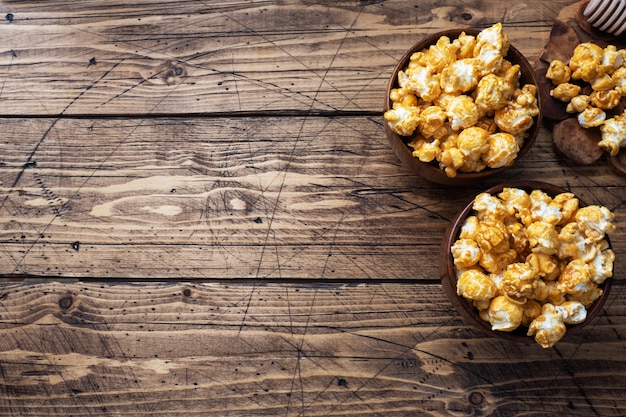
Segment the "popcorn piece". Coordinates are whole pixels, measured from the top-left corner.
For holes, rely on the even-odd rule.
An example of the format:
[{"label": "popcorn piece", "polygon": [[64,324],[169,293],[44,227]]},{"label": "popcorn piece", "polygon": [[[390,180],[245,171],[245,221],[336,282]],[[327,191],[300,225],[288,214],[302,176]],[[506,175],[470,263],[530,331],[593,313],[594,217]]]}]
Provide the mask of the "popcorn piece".
[{"label": "popcorn piece", "polygon": [[483,76],[490,73],[498,73],[501,69],[505,60],[503,56],[499,50],[494,46],[488,44],[484,44],[477,52],[475,47],[474,58],[481,62],[481,69],[482,67],[481,75]]},{"label": "popcorn piece", "polygon": [[470,269],[465,271],[459,276],[457,284],[457,294],[469,300],[482,301],[491,300],[496,295],[497,289],[495,285],[487,275],[475,269]]},{"label": "popcorn piece", "polygon": [[468,216],[465,220],[461,228],[459,235],[459,239],[475,239],[476,234],[478,231],[478,226],[479,222],[477,216]]},{"label": "popcorn piece", "polygon": [[508,265],[504,272],[502,286],[505,293],[511,297],[522,298],[528,297],[536,287],[537,275],[534,270],[529,264],[521,262],[517,262]]},{"label": "popcorn piece", "polygon": [[465,156],[465,160],[475,161],[479,160],[482,154],[489,150],[490,145],[489,142],[489,133],[484,129],[474,126],[463,130],[458,134],[457,141],[457,146]]},{"label": "popcorn piece", "polygon": [[409,106],[409,107],[398,104],[391,109],[390,109],[384,113],[384,118],[388,123],[390,128],[396,133],[403,136],[409,136],[413,134],[418,125],[420,111],[418,107]]},{"label": "popcorn piece", "polygon": [[559,242],[558,235],[553,224],[542,221],[536,221],[527,227],[530,250],[537,253],[544,253],[550,255],[557,254]]},{"label": "popcorn piece", "polygon": [[440,164],[440,168],[444,170],[447,176],[451,178],[455,177],[457,174],[457,170],[464,165],[465,161],[465,157],[462,151],[455,147],[447,147],[442,150],[439,160]]},{"label": "popcorn piece", "polygon": [[578,45],[574,50],[573,56],[570,58],[569,66],[572,71],[571,77],[574,79],[582,79],[587,82],[603,74],[603,69],[602,65],[603,60],[604,50],[596,44],[589,42],[585,42]]},{"label": "popcorn piece", "polygon": [[486,271],[492,274],[499,274],[503,272],[508,265],[516,261],[518,257],[517,251],[516,253],[514,249],[510,249],[507,251],[499,253],[493,252],[483,252],[481,258],[479,262],[480,266]]},{"label": "popcorn piece", "polygon": [[490,299],[486,299],[488,300],[471,301],[471,303],[476,309],[480,311],[488,309],[491,302],[491,300]]},{"label": "popcorn piece", "polygon": [[435,135],[445,126],[447,118],[446,114],[440,107],[431,105],[423,109],[420,114],[419,129],[420,133],[427,139]]},{"label": "popcorn piece", "polygon": [[597,91],[607,91],[612,90],[615,86],[615,82],[612,77],[608,74],[604,74],[591,80],[590,83],[592,90]]},{"label": "popcorn piece", "polygon": [[614,220],[615,216],[609,209],[603,206],[591,205],[579,209],[576,214],[575,218],[585,236],[593,241],[598,241],[603,239],[605,235],[612,233],[616,230],[616,226],[611,222]]},{"label": "popcorn piece", "polygon": [[567,301],[562,304],[558,306],[555,306],[555,310],[559,312],[563,317],[565,324],[573,325],[583,323],[587,317],[587,311],[585,307],[581,302],[577,301]]},{"label": "popcorn piece", "polygon": [[395,103],[399,103],[404,106],[417,106],[418,102],[417,97],[413,94],[408,92],[402,88],[395,88],[390,91],[390,99]]},{"label": "popcorn piece", "polygon": [[531,210],[530,212],[531,200],[530,195],[525,190],[518,188],[513,188],[505,187],[498,196],[502,201],[508,213],[515,216],[518,219],[524,224],[529,224],[531,221]]},{"label": "popcorn piece", "polygon": [[553,204],[553,199],[548,194],[541,190],[533,190],[530,194],[530,199],[531,203],[530,208],[531,216],[533,221],[541,221],[555,225],[559,223],[562,219],[563,215],[558,204]]},{"label": "popcorn piece", "polygon": [[566,107],[566,112],[571,113],[579,113],[585,110],[589,106],[591,99],[589,95],[579,95],[572,98]]},{"label": "popcorn piece", "polygon": [[597,144],[612,156],[616,156],[619,152],[620,148],[626,146],[626,111],[620,115],[607,120],[600,126],[602,140]]},{"label": "popcorn piece", "polygon": [[475,36],[466,34],[464,31],[456,39],[452,41],[457,51],[457,59],[462,59],[469,58],[473,57],[473,51],[476,44],[476,40]]},{"label": "popcorn piece", "polygon": [[620,102],[621,98],[621,93],[614,89],[606,91],[595,91],[591,93],[590,97],[590,101],[592,105],[598,108],[603,109],[612,109],[616,107]]},{"label": "popcorn piece", "polygon": [[535,300],[529,299],[523,306],[522,325],[528,327],[532,321],[540,315],[542,311],[542,305]]},{"label": "popcorn piece", "polygon": [[495,133],[489,136],[489,147],[487,152],[483,154],[482,159],[487,166],[491,168],[498,168],[512,165],[517,157],[520,147],[516,138],[510,133],[501,132],[499,133]]},{"label": "popcorn piece", "polygon": [[522,321],[523,315],[523,307],[520,305],[511,301],[508,297],[501,295],[493,298],[485,315],[494,330],[509,332],[518,328]]},{"label": "popcorn piece", "polygon": [[503,78],[504,80],[515,88],[519,88],[519,80],[521,76],[521,68],[519,64],[513,64],[507,60],[503,60],[498,71],[493,73]]},{"label": "popcorn piece", "polygon": [[472,207],[477,213],[478,219],[484,220],[487,219],[495,220],[503,222],[508,213],[502,201],[497,197],[485,192],[478,194],[474,199]]},{"label": "popcorn piece", "polygon": [[577,222],[570,222],[561,228],[558,236],[560,243],[558,254],[560,259],[581,259],[585,262],[589,262],[595,255],[595,250],[591,242],[583,235]]},{"label": "popcorn piece", "polygon": [[476,127],[480,127],[487,131],[490,134],[496,133],[496,132],[498,128],[493,119],[494,118],[486,117],[481,117],[475,125]]},{"label": "popcorn piece", "polygon": [[556,306],[556,305],[560,305],[566,301],[566,294],[557,287],[558,281],[547,281],[546,285],[548,292],[547,296],[545,300],[546,302]]},{"label": "popcorn piece", "polygon": [[529,336],[534,336],[536,342],[545,349],[554,346],[565,335],[566,329],[562,313],[556,309],[554,305],[547,303],[542,306],[542,313],[534,320],[530,323],[527,334]]},{"label": "popcorn piece", "polygon": [[503,28],[501,23],[497,23],[492,26],[481,31],[476,37],[476,42],[474,50],[474,54],[475,56],[488,45],[489,49],[493,48],[502,56],[506,56],[509,48],[509,39],[504,33]]},{"label": "popcorn piece", "polygon": [[533,288],[529,293],[527,298],[543,303],[545,303],[547,299],[550,294],[550,289],[547,284],[543,279],[536,279],[534,283]]},{"label": "popcorn piece", "polygon": [[573,220],[576,213],[579,207],[579,201],[573,193],[562,193],[555,196],[550,203],[550,206],[558,207],[561,213],[561,219],[558,224],[562,225],[567,223]]},{"label": "popcorn piece", "polygon": [[431,68],[435,72],[439,73],[456,60],[456,48],[447,36],[443,36],[438,39],[435,45],[431,45],[427,50],[426,57],[427,66]]},{"label": "popcorn piece", "polygon": [[525,261],[532,269],[536,276],[540,277],[546,281],[552,281],[558,278],[560,271],[557,263],[550,255],[543,253],[532,253],[527,256]]},{"label": "popcorn piece", "polygon": [[616,89],[621,92],[622,96],[626,96],[626,66],[623,66],[616,69],[612,74],[612,78],[614,82]]},{"label": "popcorn piece", "polygon": [[564,102],[568,102],[579,94],[581,90],[581,87],[577,85],[569,83],[562,83],[557,85],[554,89],[550,90],[550,95],[554,98]]},{"label": "popcorn piece", "polygon": [[511,248],[518,254],[522,255],[529,251],[529,243],[528,236],[524,224],[517,222],[506,224],[507,230],[509,231],[510,241]]},{"label": "popcorn piece", "polygon": [[577,294],[568,294],[566,297],[568,301],[578,301],[582,303],[588,309],[595,301],[599,299],[603,292],[594,282],[589,285],[590,289],[588,291],[576,293]]},{"label": "popcorn piece", "polygon": [[459,267],[468,268],[473,266],[478,263],[481,257],[481,251],[476,242],[471,239],[458,239],[451,248],[455,266]]},{"label": "popcorn piece", "polygon": [[417,67],[412,69],[407,69],[407,72],[401,71],[398,72],[398,83],[401,88],[414,93],[426,101],[432,101],[441,93],[440,82],[440,74],[435,73],[431,67]]},{"label": "popcorn piece", "polygon": [[515,89],[513,85],[504,78],[493,74],[487,74],[478,82],[475,94],[475,102],[479,109],[486,113],[489,113],[502,108],[506,106]]},{"label": "popcorn piece", "polygon": [[505,132],[515,135],[521,135],[531,127],[534,122],[533,117],[538,115],[539,111],[537,104],[537,91],[535,86],[525,85],[522,89],[516,90],[513,94],[514,101],[509,102],[504,108],[495,111],[494,119],[498,127]]},{"label": "popcorn piece", "polygon": [[466,159],[461,167],[458,168],[458,171],[463,172],[479,172],[483,170],[486,166],[481,160],[477,160],[475,161]]},{"label": "popcorn piece", "polygon": [[601,284],[608,278],[613,277],[613,263],[615,259],[615,254],[612,250],[608,248],[608,242],[605,240],[601,240],[596,247],[596,255],[589,264],[591,268],[591,280],[597,284]]},{"label": "popcorn piece", "polygon": [[451,94],[461,93],[465,93],[475,88],[479,81],[481,73],[480,66],[480,62],[473,58],[468,58],[456,61],[455,61],[441,71],[440,85],[443,92]]},{"label": "popcorn piece", "polygon": [[613,45],[609,45],[604,48],[601,63],[601,67],[602,71],[609,74],[614,72],[618,68],[622,67],[624,60],[624,58],[621,52],[617,50],[617,47]]},{"label": "popcorn piece", "polygon": [[479,120],[480,116],[478,108],[471,97],[464,95],[460,95],[451,99],[446,109],[446,113],[450,122],[452,129],[456,131],[473,126]]},{"label": "popcorn piece", "polygon": [[441,154],[441,150],[439,146],[439,141],[435,140],[431,142],[422,139],[415,140],[408,144],[413,147],[414,151],[412,153],[413,156],[418,158],[421,162],[430,162],[436,159]]},{"label": "popcorn piece", "polygon": [[571,70],[565,63],[560,60],[553,60],[550,64],[548,69],[546,73],[546,77],[551,80],[554,85],[557,85],[569,82],[571,74]]},{"label": "popcorn piece", "polygon": [[475,238],[476,242],[483,252],[504,253],[510,249],[508,231],[502,222],[493,218],[488,218],[481,221],[478,226],[478,230]]},{"label": "popcorn piece", "polygon": [[516,103],[520,106],[527,107],[534,115],[538,114],[537,101],[537,86],[530,84],[525,84],[522,88],[515,91],[513,97]]},{"label": "popcorn piece", "polygon": [[602,125],[606,118],[606,113],[600,109],[595,107],[588,107],[580,113],[577,118],[580,125],[586,128],[596,127]]},{"label": "popcorn piece", "polygon": [[416,52],[415,52],[411,55],[407,69],[411,70],[417,68],[422,67],[426,67],[427,65],[427,54],[423,51],[418,51]]},{"label": "popcorn piece", "polygon": [[595,284],[591,280],[591,266],[580,259],[575,259],[567,264],[561,275],[557,284],[558,289],[567,294],[579,294],[587,292],[595,288]]},{"label": "popcorn piece", "polygon": [[445,113],[445,111],[449,106],[451,101],[459,95],[457,94],[450,94],[443,92],[431,103],[434,105],[440,107]]}]

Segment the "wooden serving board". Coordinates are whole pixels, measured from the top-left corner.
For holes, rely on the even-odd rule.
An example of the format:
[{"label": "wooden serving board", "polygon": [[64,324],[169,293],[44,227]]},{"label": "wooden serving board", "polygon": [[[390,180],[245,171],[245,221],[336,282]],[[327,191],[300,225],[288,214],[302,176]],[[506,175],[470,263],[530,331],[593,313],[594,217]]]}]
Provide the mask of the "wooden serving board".
[{"label": "wooden serving board", "polygon": [[[592,42],[604,47],[608,45],[613,45],[620,49],[626,48],[626,36],[622,35],[617,37],[600,31],[591,26],[584,17],[583,12],[589,1],[582,1],[567,7],[563,8],[553,24],[548,42],[536,61],[534,66],[540,81],[539,87],[544,110],[544,120],[553,131],[556,151],[575,164],[583,165],[597,163],[608,163],[617,174],[626,175],[626,152],[621,152],[613,158],[598,150],[597,144],[601,139],[600,128],[585,129],[568,119],[575,118],[576,114],[565,112],[566,104],[550,96],[550,90],[554,87],[551,81],[544,76],[551,62],[557,59],[567,63],[572,55],[576,46],[584,42]],[[566,131],[568,139],[575,135],[578,139],[576,146],[569,149],[560,143],[556,143],[560,133]],[[622,98],[622,103],[608,113],[608,117],[621,113],[626,107],[626,98]]]}]

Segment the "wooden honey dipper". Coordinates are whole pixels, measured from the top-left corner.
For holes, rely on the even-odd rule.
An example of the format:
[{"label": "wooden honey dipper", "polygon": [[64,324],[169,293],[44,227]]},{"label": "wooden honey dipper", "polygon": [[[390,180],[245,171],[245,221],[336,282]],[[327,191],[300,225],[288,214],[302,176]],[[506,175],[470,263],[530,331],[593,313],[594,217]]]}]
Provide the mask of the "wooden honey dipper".
[{"label": "wooden honey dipper", "polygon": [[618,36],[626,31],[626,0],[590,0],[584,9],[582,13],[589,24],[596,29],[614,36]]}]

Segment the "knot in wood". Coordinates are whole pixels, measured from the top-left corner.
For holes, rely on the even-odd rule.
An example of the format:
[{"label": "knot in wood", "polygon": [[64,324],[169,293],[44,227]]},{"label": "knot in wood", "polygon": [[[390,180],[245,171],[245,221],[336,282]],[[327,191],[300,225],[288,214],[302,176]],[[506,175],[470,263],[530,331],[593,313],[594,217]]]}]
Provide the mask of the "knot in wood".
[{"label": "knot in wood", "polygon": [[73,304],[73,298],[70,294],[59,299],[58,304],[62,311],[63,310],[68,310]]},{"label": "knot in wood", "polygon": [[471,392],[468,397],[469,401],[472,405],[477,406],[483,403],[484,401],[484,396],[482,393],[478,392]]},{"label": "knot in wood", "polygon": [[179,83],[181,78],[185,77],[187,75],[186,70],[184,66],[178,63],[169,63],[163,73],[162,79],[165,84],[170,85],[174,85]]}]

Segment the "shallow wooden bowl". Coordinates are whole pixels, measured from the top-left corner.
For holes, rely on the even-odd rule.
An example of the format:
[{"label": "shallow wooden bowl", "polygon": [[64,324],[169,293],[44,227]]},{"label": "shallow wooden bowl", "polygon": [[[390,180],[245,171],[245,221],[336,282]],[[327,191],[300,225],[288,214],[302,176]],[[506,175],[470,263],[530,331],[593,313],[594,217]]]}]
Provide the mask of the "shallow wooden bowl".
[{"label": "shallow wooden bowl", "polygon": [[[477,310],[472,306],[461,296],[457,295],[457,279],[454,269],[453,258],[451,252],[451,247],[457,239],[465,219],[473,213],[473,198],[458,212],[445,232],[440,251],[440,276],[443,289],[447,296],[460,314],[470,323],[481,330],[492,336],[516,342],[527,343],[536,343],[533,337],[526,335],[527,328],[522,326],[513,332],[495,331],[491,329],[490,323],[481,319]],[[529,193],[535,189],[540,189],[553,197],[558,194],[569,191],[555,185],[538,181],[511,181],[494,186],[484,191],[497,196],[505,187],[523,189]],[[603,290],[602,295],[587,310],[587,317],[584,322],[574,325],[567,325],[566,337],[577,332],[595,318],[600,313],[609,294],[613,279],[608,277],[599,287]],[[579,198],[579,207],[588,205]],[[611,243],[608,236],[605,237],[611,248]]]},{"label": "shallow wooden bowl", "polygon": [[[389,128],[387,121],[383,119],[383,126],[392,148],[403,164],[411,169],[417,174],[427,180],[438,184],[452,186],[473,184],[495,176],[511,166],[492,169],[487,167],[482,172],[468,173],[459,173],[453,178],[448,177],[444,171],[440,169],[436,162],[424,163],[412,155],[412,149],[407,145],[409,138],[398,135]],[[397,64],[387,84],[384,112],[392,108],[392,102],[389,96],[391,90],[398,87],[397,80],[398,72],[406,68],[412,54],[436,43],[441,36],[447,36],[452,40],[456,38],[463,32],[467,34],[476,36],[481,30],[472,28],[467,28],[443,31],[427,36],[407,51]],[[538,79],[530,63],[519,50],[510,45],[506,58],[509,62],[520,65],[521,70],[520,85],[531,84],[538,86]],[[517,156],[516,161],[526,154],[533,145],[541,127],[542,117],[542,102],[537,92],[537,98],[539,113],[534,119],[534,123],[527,133],[527,137]]]}]

